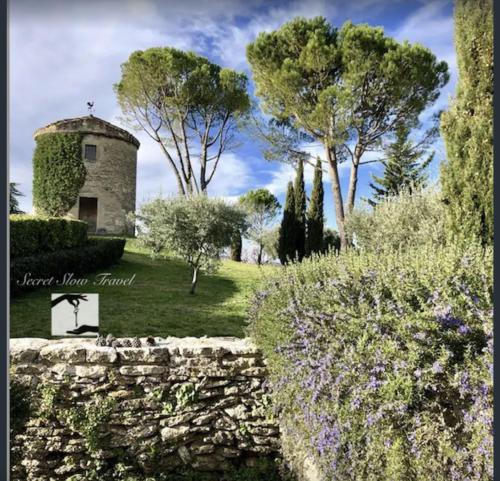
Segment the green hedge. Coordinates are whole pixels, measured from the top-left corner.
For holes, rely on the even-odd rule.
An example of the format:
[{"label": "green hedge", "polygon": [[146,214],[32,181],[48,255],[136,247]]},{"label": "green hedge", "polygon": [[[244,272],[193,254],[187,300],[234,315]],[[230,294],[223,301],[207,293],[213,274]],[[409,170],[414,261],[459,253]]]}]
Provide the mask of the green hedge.
[{"label": "green hedge", "polygon": [[10,253],[11,259],[58,251],[58,250],[72,248],[84,245],[87,241],[87,224],[81,221],[63,218],[55,218],[24,215],[10,215]]},{"label": "green hedge", "polygon": [[70,249],[65,249],[54,252],[31,256],[16,258],[11,261],[10,276],[11,293],[15,294],[21,291],[33,289],[33,286],[21,286],[26,274],[32,279],[41,279],[54,278],[54,282],[62,280],[65,274],[71,273],[75,276],[81,276],[109,266],[117,262],[123,255],[126,239],[92,239],[86,245]]}]

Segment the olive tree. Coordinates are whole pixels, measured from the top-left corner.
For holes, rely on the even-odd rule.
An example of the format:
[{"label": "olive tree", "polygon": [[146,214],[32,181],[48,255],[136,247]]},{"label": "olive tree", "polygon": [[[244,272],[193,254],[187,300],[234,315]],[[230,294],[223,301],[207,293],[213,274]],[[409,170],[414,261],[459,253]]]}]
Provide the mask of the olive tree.
[{"label": "olive tree", "polygon": [[230,69],[223,68],[192,52],[186,52],[168,47],[158,47],[132,53],[127,61],[122,64],[121,80],[114,86],[118,101],[128,123],[140,130],[144,131],[159,145],[175,176],[179,194],[184,195],[206,191],[215,174],[223,153],[236,145],[237,122],[250,110],[250,102],[247,90],[247,76]]},{"label": "olive tree", "polygon": [[200,271],[215,272],[219,265],[221,255],[226,247],[230,246],[233,236],[238,232],[244,232],[246,228],[245,212],[237,206],[230,205],[219,199],[210,198],[205,195],[194,195],[185,197],[158,198],[142,206],[136,217],[138,222],[138,240],[144,245],[150,248],[153,257],[159,254],[162,249],[166,249],[186,261],[192,269],[191,294],[195,293],[198,277]]},{"label": "olive tree", "polygon": [[[420,113],[438,97],[440,88],[448,81],[447,64],[438,61],[431,51],[419,44],[401,43],[385,35],[382,28],[347,22],[339,29],[332,27],[322,16],[311,19],[297,18],[285,24],[276,31],[260,33],[255,41],[247,46],[247,55],[263,110],[274,118],[279,126],[284,126],[322,145],[324,149],[324,159],[331,179],[336,217],[342,248],[348,246],[344,227],[345,215],[353,210],[355,200],[359,168],[364,162],[363,157],[366,152],[379,149],[385,136],[389,136],[402,127],[414,128],[418,126]],[[341,189],[338,166],[345,159],[351,162],[350,178],[345,207]]]}]

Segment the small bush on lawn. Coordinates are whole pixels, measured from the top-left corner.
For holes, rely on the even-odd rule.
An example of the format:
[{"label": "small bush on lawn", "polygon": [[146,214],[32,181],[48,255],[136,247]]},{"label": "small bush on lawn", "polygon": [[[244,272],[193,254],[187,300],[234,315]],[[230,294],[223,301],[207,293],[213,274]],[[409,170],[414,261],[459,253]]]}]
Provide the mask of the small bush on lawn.
[{"label": "small bush on lawn", "polygon": [[307,440],[329,480],[396,481],[492,480],[492,272],[492,251],[475,245],[465,246],[427,244],[411,250],[384,254],[351,251],[341,256],[330,255],[285,268],[279,275],[268,280],[266,288],[258,294],[253,306],[251,333],[268,358],[277,404],[297,428],[297,436]]},{"label": "small bush on lawn", "polygon": [[440,193],[435,189],[427,189],[411,195],[402,194],[388,198],[373,208],[367,205],[363,208],[357,208],[349,215],[346,221],[346,228],[349,238],[353,239],[357,248],[380,252],[390,249],[403,249],[409,247],[414,247],[431,242],[438,244],[442,244],[448,236],[445,226],[445,206],[440,198]]},{"label": "small bush on lawn", "polygon": [[20,257],[30,256],[41,253],[53,252],[58,250],[71,248],[81,246],[85,244],[87,240],[87,224],[82,221],[64,218],[52,218],[24,215],[10,215],[10,255],[12,259]]},{"label": "small bush on lawn", "polygon": [[34,287],[30,286],[20,287],[26,275],[34,279],[45,279],[53,277],[56,282],[62,280],[65,274],[72,273],[76,276],[83,275],[114,264],[122,257],[125,244],[125,239],[92,239],[85,245],[77,248],[60,250],[55,252],[13,259],[11,263],[11,293],[16,293],[22,290],[27,290]]}]

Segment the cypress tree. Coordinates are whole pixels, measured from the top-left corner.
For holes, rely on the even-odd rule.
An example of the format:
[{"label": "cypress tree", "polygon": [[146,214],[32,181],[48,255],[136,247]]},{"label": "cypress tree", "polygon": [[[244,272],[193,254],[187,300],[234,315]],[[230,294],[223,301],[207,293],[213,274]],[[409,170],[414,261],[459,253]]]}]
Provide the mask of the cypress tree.
[{"label": "cypress tree", "polygon": [[295,199],[293,183],[289,181],[287,192],[283,217],[279,231],[278,256],[282,264],[285,264],[289,261],[295,259],[296,251],[296,240],[297,236],[296,231],[296,218]]},{"label": "cypress tree", "polygon": [[409,139],[409,130],[405,128],[400,128],[396,133],[396,139],[385,151],[384,172],[383,177],[373,176],[374,181],[379,185],[370,182],[370,187],[374,190],[373,199],[368,201],[372,206],[387,197],[397,195],[403,191],[410,193],[415,190],[424,187],[427,180],[427,176],[425,171],[434,157],[434,153],[431,153],[422,163],[418,162],[426,150],[417,146]]},{"label": "cypress tree", "polygon": [[322,177],[322,164],[320,158],[318,158],[315,169],[313,185],[307,216],[307,235],[306,252],[308,256],[313,253],[317,253],[323,251],[324,221],[324,210],[323,206],[324,198],[324,193]]},{"label": "cypress tree", "polygon": [[231,251],[230,255],[232,261],[241,262],[242,246],[242,237],[240,232],[236,232],[233,237],[232,239],[231,246]]},{"label": "cypress tree", "polygon": [[304,170],[303,159],[299,159],[296,174],[294,193],[295,199],[296,238],[295,247],[297,254],[298,260],[301,261],[305,255],[306,233],[306,197],[304,179]]},{"label": "cypress tree", "polygon": [[462,238],[480,238],[484,245],[493,241],[493,48],[493,0],[457,0],[455,8],[455,43],[459,75],[455,98],[448,111],[441,116],[441,131],[447,151],[447,162],[441,168],[441,180],[443,196],[448,208],[448,220],[450,231]]}]

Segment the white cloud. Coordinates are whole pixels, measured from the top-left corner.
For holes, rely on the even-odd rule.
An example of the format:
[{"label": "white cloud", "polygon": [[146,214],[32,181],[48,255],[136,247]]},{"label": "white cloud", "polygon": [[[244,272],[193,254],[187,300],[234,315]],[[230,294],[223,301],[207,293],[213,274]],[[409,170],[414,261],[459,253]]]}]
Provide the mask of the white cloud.
[{"label": "white cloud", "polygon": [[222,155],[215,175],[208,187],[209,195],[220,196],[235,196],[240,194],[252,186],[255,180],[249,161],[232,152],[227,152]]}]

